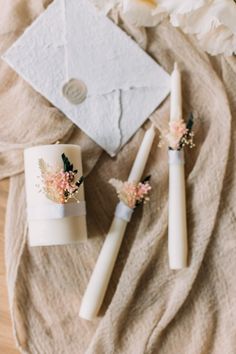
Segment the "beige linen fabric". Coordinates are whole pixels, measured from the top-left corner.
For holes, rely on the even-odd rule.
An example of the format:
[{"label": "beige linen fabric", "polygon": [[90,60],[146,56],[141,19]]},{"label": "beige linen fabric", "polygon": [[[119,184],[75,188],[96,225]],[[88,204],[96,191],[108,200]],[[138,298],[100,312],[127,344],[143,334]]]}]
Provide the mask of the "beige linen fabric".
[{"label": "beige linen fabric", "polygon": [[[158,148],[158,133],[144,174],[152,174],[152,191],[150,203],[136,210],[126,232],[100,317],[91,323],[78,318],[81,300],[104,239],[110,225],[117,200],[114,190],[107,182],[112,177],[126,179],[145,131],[151,122],[146,123],[113,160],[56,109],[38,94],[4,63],[0,63],[0,178],[11,176],[6,222],[6,257],[8,289],[13,326],[18,347],[23,353],[42,354],[144,354],[209,354],[236,353],[236,286],[235,273],[236,265],[235,248],[236,199],[235,134],[236,86],[236,57],[223,57],[211,58],[201,51],[193,40],[165,22],[154,28],[140,31],[123,24],[117,14],[113,14],[115,19],[170,73],[175,59],[180,63],[183,73],[184,116],[190,111],[195,113],[196,148],[190,151],[186,150],[186,177],[189,239],[189,267],[180,271],[171,271],[168,266],[167,245],[168,175],[167,150]],[[23,148],[33,145],[53,143],[58,140],[82,145],[84,167],[86,178],[85,186],[88,211],[88,222],[89,240],[77,246],[64,246],[29,248],[27,244],[27,229],[25,215],[25,199],[23,165]],[[50,1],[18,0],[0,1],[0,52],[3,53],[22,32],[44,9]],[[168,120],[169,100],[150,117],[158,127],[163,128]]]}]

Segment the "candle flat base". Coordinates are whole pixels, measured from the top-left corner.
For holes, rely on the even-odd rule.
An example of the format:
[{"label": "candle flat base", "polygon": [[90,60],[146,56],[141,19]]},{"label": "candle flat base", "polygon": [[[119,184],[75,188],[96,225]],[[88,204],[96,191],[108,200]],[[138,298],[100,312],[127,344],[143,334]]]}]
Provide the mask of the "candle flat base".
[{"label": "candle flat base", "polygon": [[91,321],[95,319],[96,318],[96,314],[92,313],[92,312],[85,308],[82,307],[84,306],[81,306],[79,314],[79,317],[88,321]]},{"label": "candle flat base", "polygon": [[181,261],[177,262],[169,263],[169,268],[173,270],[179,270],[185,268],[187,268],[188,267],[187,262],[188,261]]}]

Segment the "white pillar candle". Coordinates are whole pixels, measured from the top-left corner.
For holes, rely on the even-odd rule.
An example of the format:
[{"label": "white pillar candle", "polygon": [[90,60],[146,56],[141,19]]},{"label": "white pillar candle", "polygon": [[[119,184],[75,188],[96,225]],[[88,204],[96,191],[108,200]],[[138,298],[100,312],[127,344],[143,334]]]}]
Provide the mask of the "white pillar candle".
[{"label": "white pillar candle", "polygon": [[84,199],[84,192],[83,183],[79,188],[77,196],[79,203],[71,199],[65,204],[58,203],[48,198],[42,190],[43,186],[39,164],[39,160],[43,159],[45,163],[53,169],[59,170],[63,168],[62,156],[63,152],[78,171],[78,176],[82,176],[82,168],[81,151],[80,147],[76,145],[58,144],[52,145],[45,145],[28,148],[24,152],[27,209],[28,223],[28,238],[30,246],[39,246],[54,245],[74,243],[87,239],[87,232]]},{"label": "white pillar candle", "polygon": [[[128,221],[127,221],[115,216],[112,223],[108,234],[103,245],[93,272],[82,300],[79,316],[85,319],[90,320],[96,317],[102,304],[107,288],[113,270]],[[154,126],[147,130],[137,155],[128,179],[130,181],[139,182],[141,178],[148,158],[155,135]]]},{"label": "white pillar candle", "polygon": [[[187,253],[188,249],[187,242],[187,232],[186,209],[185,183],[184,162],[184,151],[169,150],[169,200],[168,235],[168,243],[169,263],[170,269],[180,269],[187,266]],[[181,86],[181,74],[176,63],[171,78],[171,110],[170,121],[182,119],[182,109]]]}]

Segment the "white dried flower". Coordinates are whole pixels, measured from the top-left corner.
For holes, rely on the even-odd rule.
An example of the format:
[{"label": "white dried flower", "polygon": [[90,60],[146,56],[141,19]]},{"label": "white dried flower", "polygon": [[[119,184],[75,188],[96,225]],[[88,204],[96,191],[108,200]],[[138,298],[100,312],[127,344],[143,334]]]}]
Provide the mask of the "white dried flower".
[{"label": "white dried flower", "polygon": [[170,15],[170,20],[173,25],[181,28],[186,33],[195,35],[203,49],[213,55],[221,54],[230,55],[236,52],[236,3],[232,0],[203,0],[199,1],[181,0],[160,0],[165,3],[165,6]]},{"label": "white dried flower", "polygon": [[204,50],[213,55],[221,54],[230,55],[236,52],[236,2],[232,0],[146,0],[92,0],[92,2],[106,13],[115,7],[119,8],[122,12],[125,18],[131,24],[140,27],[149,27],[157,25],[164,18],[168,16],[173,26],[179,27],[185,32],[195,36]]}]

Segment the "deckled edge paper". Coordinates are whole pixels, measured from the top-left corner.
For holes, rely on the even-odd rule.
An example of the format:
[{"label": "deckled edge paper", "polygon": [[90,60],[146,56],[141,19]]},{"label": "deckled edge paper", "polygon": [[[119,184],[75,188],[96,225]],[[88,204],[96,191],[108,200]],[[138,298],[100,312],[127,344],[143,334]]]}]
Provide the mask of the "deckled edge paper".
[{"label": "deckled edge paper", "polygon": [[[55,0],[47,9],[25,32],[13,45],[3,57],[15,70],[39,92],[57,107],[89,136],[113,157],[165,98],[169,92],[169,75],[128,36],[110,20],[102,14],[98,13],[94,6],[86,0],[71,0],[65,4],[69,7],[64,14],[62,0]],[[86,51],[88,65],[86,70],[82,64],[83,57],[81,55],[77,78],[84,81],[88,88],[87,98],[78,106],[72,104],[62,95],[61,90],[70,75],[67,71],[66,64],[66,56],[78,52],[84,53]],[[74,32],[73,39],[77,37],[79,43],[74,51],[72,46],[65,50],[65,44],[64,19],[66,14],[74,14],[68,30],[68,20],[66,20],[68,32]],[[97,55],[98,48],[104,53],[104,57],[99,61]],[[91,83],[91,72],[96,71],[96,75]],[[68,63],[73,62],[77,63],[78,58],[71,58]],[[107,85],[110,90],[114,84],[113,91],[105,92]],[[99,81],[100,72],[96,69],[101,68],[101,80]],[[101,37],[106,38],[101,42]],[[76,75],[75,70],[71,74]],[[78,33],[82,34],[80,39]],[[110,76],[104,75],[108,72]],[[90,67],[94,62],[94,67]],[[88,38],[83,35],[85,33]]]}]

